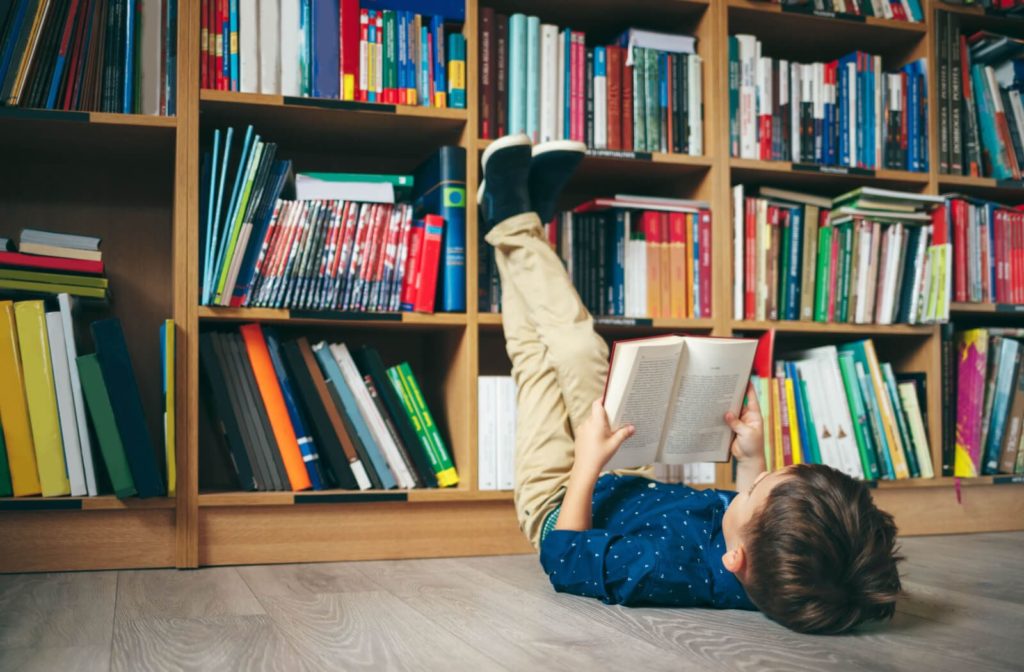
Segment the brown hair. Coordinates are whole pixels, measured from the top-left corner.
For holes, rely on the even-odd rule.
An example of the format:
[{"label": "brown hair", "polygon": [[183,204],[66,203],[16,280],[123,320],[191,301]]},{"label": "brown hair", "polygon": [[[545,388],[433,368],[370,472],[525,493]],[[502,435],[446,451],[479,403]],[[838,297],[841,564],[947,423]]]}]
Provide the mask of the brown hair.
[{"label": "brown hair", "polygon": [[896,528],[892,516],[876,507],[865,484],[827,466],[800,464],[787,469],[788,477],[773,488],[761,510],[744,529],[744,542],[750,570],[745,587],[750,598],[767,616],[793,630],[806,633],[833,634],[843,632],[863,622],[892,618],[901,587],[897,564],[902,558],[895,547]]}]

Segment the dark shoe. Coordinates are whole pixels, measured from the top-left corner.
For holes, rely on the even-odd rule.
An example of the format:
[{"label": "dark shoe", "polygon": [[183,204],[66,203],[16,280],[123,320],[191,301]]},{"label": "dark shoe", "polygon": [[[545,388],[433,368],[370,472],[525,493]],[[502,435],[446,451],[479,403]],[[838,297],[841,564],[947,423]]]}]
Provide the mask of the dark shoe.
[{"label": "dark shoe", "polygon": [[492,227],[508,218],[531,211],[531,206],[527,182],[531,164],[531,143],[529,137],[524,134],[501,137],[489,145],[482,157],[482,179],[477,198],[485,231],[489,231]]},{"label": "dark shoe", "polygon": [[534,146],[530,165],[528,187],[532,209],[536,211],[541,221],[545,223],[551,221],[556,212],[559,196],[585,155],[586,145],[580,142],[563,140],[556,140]]}]

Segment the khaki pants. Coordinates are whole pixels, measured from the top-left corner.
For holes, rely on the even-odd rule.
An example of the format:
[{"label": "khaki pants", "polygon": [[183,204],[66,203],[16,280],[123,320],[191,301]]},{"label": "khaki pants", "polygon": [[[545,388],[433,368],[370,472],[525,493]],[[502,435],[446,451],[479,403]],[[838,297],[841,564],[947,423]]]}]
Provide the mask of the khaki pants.
[{"label": "khaki pants", "polygon": [[[518,387],[515,470],[515,505],[521,528],[535,548],[539,546],[541,529],[547,515],[561,503],[574,459],[573,430],[589,416],[592,402],[602,396],[608,368],[608,347],[594,329],[593,319],[581,301],[559,257],[544,238],[540,220],[533,212],[515,216],[496,225],[485,238],[493,246],[502,284],[503,328],[513,376]],[[627,473],[649,475],[649,470],[636,470]]]}]

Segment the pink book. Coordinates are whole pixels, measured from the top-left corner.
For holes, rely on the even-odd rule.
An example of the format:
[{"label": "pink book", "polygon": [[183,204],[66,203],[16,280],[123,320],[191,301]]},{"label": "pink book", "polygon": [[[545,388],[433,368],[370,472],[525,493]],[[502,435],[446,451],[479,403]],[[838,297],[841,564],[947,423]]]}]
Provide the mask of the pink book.
[{"label": "pink book", "polygon": [[712,238],[711,231],[711,210],[701,210],[699,214],[699,248],[700,262],[699,269],[700,317],[711,317],[712,276],[711,269]]},{"label": "pink book", "polygon": [[585,34],[574,30],[572,34],[572,98],[573,102],[571,131],[573,140],[581,142],[585,140],[585,62],[586,58],[585,49]]},{"label": "pink book", "polygon": [[841,236],[835,235],[838,230],[834,230],[831,242],[829,274],[829,290],[827,316],[827,322],[835,322],[835,312],[837,300],[838,278],[839,240]]},{"label": "pink book", "polygon": [[958,334],[957,349],[958,358],[957,385],[957,406],[954,466],[954,477],[974,477],[979,474],[981,429],[984,393],[987,364],[989,333],[984,329],[973,329]]},{"label": "pink book", "polygon": [[779,418],[781,429],[781,444],[783,460],[783,465],[786,466],[793,464],[791,429],[789,422],[789,415],[785,390],[785,378],[780,365],[777,369],[776,378],[778,382],[778,393],[777,397],[774,401],[778,404],[779,412]]}]

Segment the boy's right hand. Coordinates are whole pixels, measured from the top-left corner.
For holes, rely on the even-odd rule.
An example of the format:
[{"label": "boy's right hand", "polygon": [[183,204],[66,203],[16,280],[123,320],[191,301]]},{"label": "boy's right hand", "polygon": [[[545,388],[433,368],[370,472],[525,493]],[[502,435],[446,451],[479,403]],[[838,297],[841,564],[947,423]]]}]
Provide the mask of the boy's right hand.
[{"label": "boy's right hand", "polygon": [[575,436],[575,457],[573,470],[588,476],[597,477],[611,458],[626,439],[634,434],[634,426],[627,425],[615,431],[611,430],[605,410],[600,400],[593,402],[591,413],[587,420],[578,427]]},{"label": "boy's right hand", "polygon": [[739,417],[732,413],[726,413],[725,421],[736,434],[731,446],[732,455],[739,461],[752,460],[764,460],[763,420],[756,393],[752,384],[748,384],[745,404]]}]

